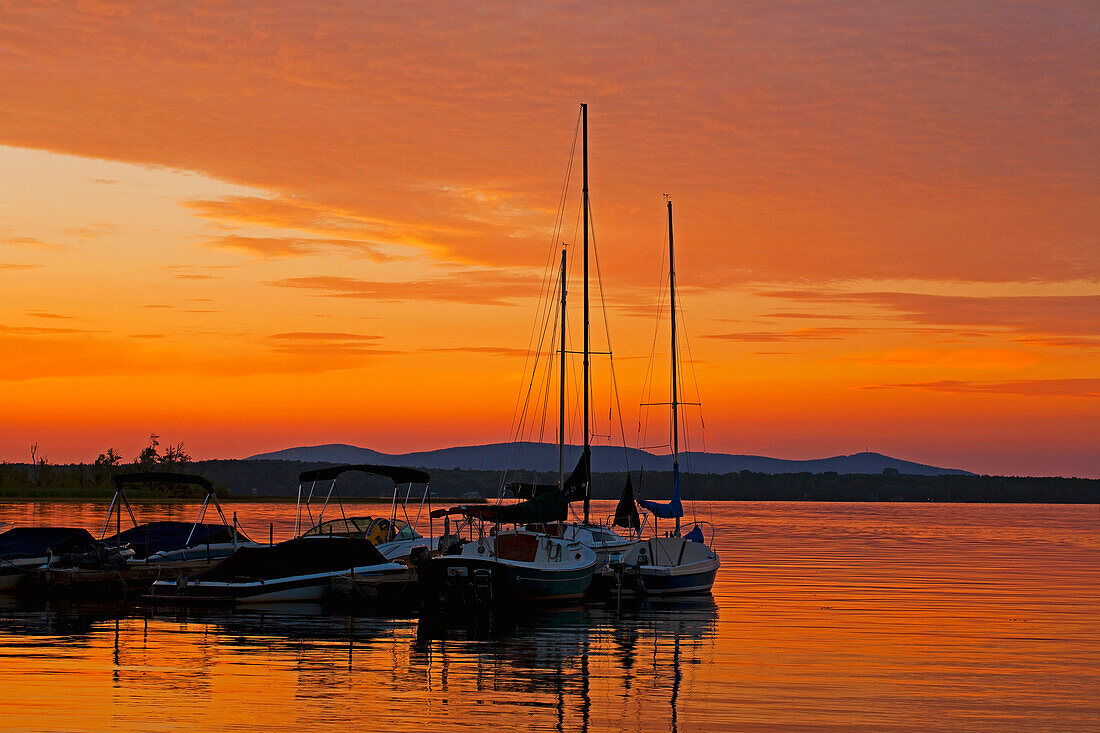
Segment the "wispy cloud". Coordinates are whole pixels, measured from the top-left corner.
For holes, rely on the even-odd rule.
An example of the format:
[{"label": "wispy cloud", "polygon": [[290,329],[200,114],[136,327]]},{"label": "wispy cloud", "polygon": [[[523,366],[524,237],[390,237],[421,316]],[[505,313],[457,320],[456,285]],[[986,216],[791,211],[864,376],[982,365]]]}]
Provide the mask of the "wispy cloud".
[{"label": "wispy cloud", "polygon": [[1100,397],[1100,378],[1085,378],[1081,379],[1040,379],[994,382],[946,380],[926,382],[873,385],[862,389],[911,389],[947,393],[994,394],[1039,397]]},{"label": "wispy cloud", "polygon": [[470,346],[468,347],[440,347],[425,350],[432,352],[453,352],[462,353],[485,354],[496,356],[515,357],[525,357],[528,353],[527,349],[490,346]]},{"label": "wispy cloud", "polygon": [[74,319],[76,316],[60,314],[50,312],[36,311],[27,311],[26,316],[47,319],[54,319],[58,320],[65,319]]},{"label": "wispy cloud", "polygon": [[389,261],[395,259],[393,255],[384,253],[374,244],[361,241],[348,239],[289,237],[259,237],[228,234],[205,240],[209,245],[219,248],[237,251],[263,258],[300,256],[325,252],[340,251],[360,256],[364,256],[376,261]]},{"label": "wispy cloud", "polygon": [[425,280],[392,282],[374,281],[335,276],[296,277],[270,282],[273,286],[306,290],[329,296],[387,301],[428,301],[460,303],[478,305],[502,305],[511,303],[518,299],[538,296],[539,280],[526,274],[503,271],[479,271],[455,273]]},{"label": "wispy cloud", "polygon": [[288,332],[273,334],[271,338],[276,339],[305,341],[377,341],[383,337],[376,335],[359,334],[336,332]]},{"label": "wispy cloud", "polygon": [[888,311],[898,319],[912,323],[965,328],[979,327],[1000,329],[1006,334],[1100,336],[1100,295],[1044,296],[967,296],[896,292],[848,292],[813,289],[764,292],[765,296],[799,302],[834,304],[863,305]]},{"label": "wispy cloud", "polygon": [[0,245],[6,245],[14,247],[47,250],[62,250],[71,249],[67,246],[59,243],[45,241],[34,237],[9,237],[0,240]]}]

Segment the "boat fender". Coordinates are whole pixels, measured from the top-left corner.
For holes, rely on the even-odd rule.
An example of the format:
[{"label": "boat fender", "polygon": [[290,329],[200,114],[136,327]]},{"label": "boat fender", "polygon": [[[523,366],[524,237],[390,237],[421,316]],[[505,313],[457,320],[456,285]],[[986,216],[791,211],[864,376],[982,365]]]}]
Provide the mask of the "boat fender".
[{"label": "boat fender", "polygon": [[178,590],[182,590],[186,588],[188,584],[188,576],[186,571],[182,571],[178,577],[176,585]]}]

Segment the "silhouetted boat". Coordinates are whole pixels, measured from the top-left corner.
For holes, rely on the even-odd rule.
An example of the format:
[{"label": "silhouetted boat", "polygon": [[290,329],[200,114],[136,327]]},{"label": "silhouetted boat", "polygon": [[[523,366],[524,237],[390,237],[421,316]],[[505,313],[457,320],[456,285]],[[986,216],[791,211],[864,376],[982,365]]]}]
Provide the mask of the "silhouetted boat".
[{"label": "silhouetted boat", "polygon": [[[117,595],[147,589],[154,580],[211,567],[242,547],[259,546],[244,535],[234,521],[231,526],[221,507],[211,483],[203,476],[166,472],[140,472],[114,475],[115,490],[100,536],[104,535],[114,518],[116,533],[99,541],[99,545],[107,550],[54,562],[36,572],[33,582],[37,589],[50,592]],[[156,483],[200,486],[206,493],[194,522],[162,521],[138,524],[126,495],[125,486],[137,483]],[[222,523],[212,524],[203,522],[207,511],[213,504]],[[121,528],[124,507],[133,526],[125,530]]]},{"label": "silhouetted boat", "polygon": [[[349,464],[306,471],[300,474],[295,526],[295,534],[303,537],[318,536],[339,536],[366,539],[372,542],[386,558],[391,560],[407,558],[415,547],[423,547],[430,551],[435,550],[435,539],[422,537],[413,527],[430,496],[430,475],[423,471],[406,467],[363,464]],[[394,489],[389,517],[347,516],[336,489],[336,478],[352,470],[391,479]],[[317,482],[329,481],[329,485],[322,508],[314,520],[310,506]],[[424,490],[415,519],[409,517],[408,506],[413,484],[424,484]],[[340,512],[340,518],[324,520],[325,512],[334,497]],[[314,525],[302,533],[303,509]],[[403,501],[399,495],[399,486],[408,483],[409,489]],[[303,490],[308,483],[310,487],[303,502]],[[397,516],[400,507],[404,518]]]},{"label": "silhouetted boat", "polygon": [[120,565],[125,559],[103,543],[98,541],[85,529],[68,527],[14,527],[0,534],[0,592],[10,593],[19,589],[28,581],[33,580],[39,570],[56,562],[61,565],[78,564],[87,558],[96,561],[100,558],[113,557]]},{"label": "silhouetted boat", "polygon": [[671,404],[673,471],[673,496],[669,502],[639,500],[638,505],[655,517],[675,519],[675,529],[664,537],[655,537],[636,543],[612,558],[608,566],[601,571],[601,584],[621,590],[624,578],[630,579],[629,587],[639,587],[647,596],[710,592],[720,565],[718,554],[706,540],[699,522],[691,531],[681,537],[681,519],[684,514],[680,493],[679,450],[679,416],[680,402],[678,392],[675,275],[672,203],[670,199],[667,204],[669,247],[669,279],[671,315]]},{"label": "silhouetted boat", "polygon": [[150,600],[169,603],[176,602],[206,603],[218,602],[262,603],[319,600],[328,595],[334,578],[346,575],[378,575],[402,573],[407,569],[404,565],[387,561],[369,540],[360,538],[319,535],[297,538],[273,545],[242,548],[214,567],[191,577],[185,573],[173,580],[159,580],[153,583]]}]

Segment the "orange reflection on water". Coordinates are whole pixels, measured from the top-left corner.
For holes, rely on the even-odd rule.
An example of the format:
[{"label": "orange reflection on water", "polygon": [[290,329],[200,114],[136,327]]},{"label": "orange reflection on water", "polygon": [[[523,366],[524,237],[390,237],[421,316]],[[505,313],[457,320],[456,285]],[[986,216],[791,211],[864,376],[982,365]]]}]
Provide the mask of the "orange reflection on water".
[{"label": "orange reflection on water", "polygon": [[[723,566],[713,598],[653,603],[620,612],[601,607],[544,611],[488,629],[421,629],[415,619],[353,618],[309,606],[181,614],[125,608],[6,607],[0,617],[0,704],[4,728],[62,730],[349,729],[367,726],[395,729],[507,728],[545,730],[803,730],[811,728],[907,730],[1091,730],[1100,716],[1100,624],[1096,616],[1100,508],[1079,506],[715,503],[695,507],[716,523]],[[0,520],[61,517],[92,527],[100,521],[102,505],[1,505]],[[246,528],[278,521],[277,537],[293,522],[292,504],[239,505]],[[147,515],[193,516],[192,507],[143,507]],[[356,505],[355,514],[381,508]]]}]

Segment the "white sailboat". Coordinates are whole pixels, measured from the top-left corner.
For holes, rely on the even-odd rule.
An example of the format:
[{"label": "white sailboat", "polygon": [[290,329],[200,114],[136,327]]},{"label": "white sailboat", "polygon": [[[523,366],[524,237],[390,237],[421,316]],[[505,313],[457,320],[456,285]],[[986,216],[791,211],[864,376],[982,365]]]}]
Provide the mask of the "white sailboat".
[{"label": "white sailboat", "polygon": [[638,505],[656,518],[675,518],[675,529],[666,537],[655,537],[635,543],[613,559],[620,574],[625,567],[636,573],[638,584],[646,595],[659,596],[678,594],[710,592],[721,562],[713,546],[713,532],[709,544],[698,522],[686,535],[681,535],[681,519],[684,513],[680,492],[679,445],[679,414],[681,404],[678,391],[678,357],[676,323],[676,306],[672,201],[667,201],[669,253],[669,278],[671,313],[671,404],[673,475],[673,494],[670,502],[639,500]]}]

